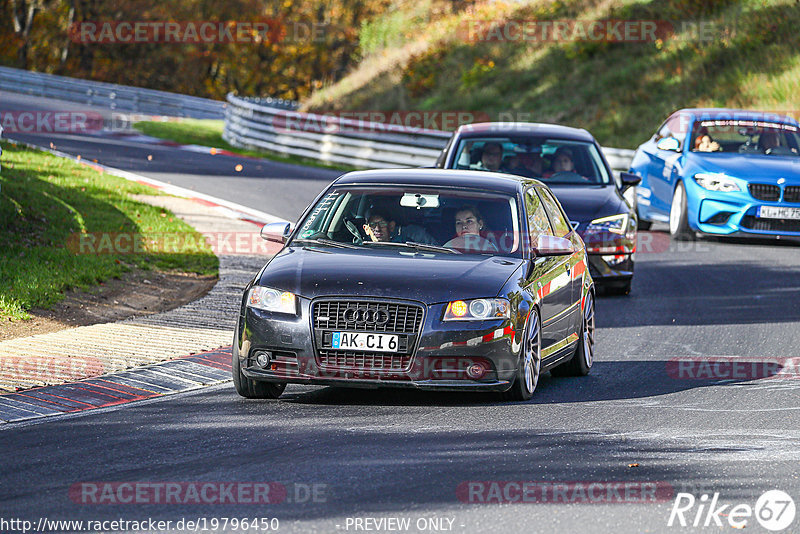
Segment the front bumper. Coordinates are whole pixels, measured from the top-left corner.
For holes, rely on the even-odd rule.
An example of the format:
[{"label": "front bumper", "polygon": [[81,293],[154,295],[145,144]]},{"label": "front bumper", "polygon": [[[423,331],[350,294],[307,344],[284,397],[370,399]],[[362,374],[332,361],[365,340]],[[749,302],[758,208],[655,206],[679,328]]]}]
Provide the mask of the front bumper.
[{"label": "front bumper", "polygon": [[[236,335],[234,353],[239,357],[242,373],[248,378],[262,381],[372,388],[385,387],[413,388],[422,390],[479,391],[504,391],[510,388],[516,375],[520,352],[520,340],[512,320],[441,322],[443,305],[426,307],[421,329],[411,354],[410,363],[402,368],[385,368],[368,363],[375,360],[382,361],[380,354],[373,360],[368,355],[357,363],[337,366],[323,365],[311,325],[311,301],[301,298],[300,314],[296,317],[243,307]],[[268,365],[261,367],[256,361],[255,354],[260,351],[269,351],[272,357]],[[466,368],[479,363],[485,370],[478,379],[468,377]]]},{"label": "front bumper", "polygon": [[686,180],[688,208],[690,226],[699,231],[707,234],[751,237],[772,236],[800,237],[800,220],[774,219],[757,217],[759,207],[768,206],[800,208],[800,203],[773,202],[758,200],[752,197],[747,190],[743,191],[723,193],[705,190],[692,180]]},{"label": "front bumper", "polygon": [[601,285],[605,283],[622,282],[632,279],[634,268],[634,253],[598,254],[593,253],[588,255],[588,260],[590,273],[595,282]]}]

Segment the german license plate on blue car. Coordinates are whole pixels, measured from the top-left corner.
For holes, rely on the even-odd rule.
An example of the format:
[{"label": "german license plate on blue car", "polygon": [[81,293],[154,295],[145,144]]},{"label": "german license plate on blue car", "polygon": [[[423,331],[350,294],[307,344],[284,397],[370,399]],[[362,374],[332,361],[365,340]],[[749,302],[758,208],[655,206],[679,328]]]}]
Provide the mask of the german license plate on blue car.
[{"label": "german license plate on blue car", "polygon": [[756,215],[761,218],[780,219],[787,219],[800,220],[800,208],[771,206],[760,206]]},{"label": "german license plate on blue car", "polygon": [[399,348],[399,340],[397,335],[372,333],[336,332],[332,332],[331,339],[331,348],[345,350],[362,350],[384,352],[398,352]]}]

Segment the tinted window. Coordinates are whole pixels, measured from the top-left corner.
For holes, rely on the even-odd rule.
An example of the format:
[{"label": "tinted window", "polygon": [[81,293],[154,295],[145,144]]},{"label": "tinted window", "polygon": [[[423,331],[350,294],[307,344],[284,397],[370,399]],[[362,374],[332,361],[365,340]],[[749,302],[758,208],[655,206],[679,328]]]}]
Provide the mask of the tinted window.
[{"label": "tinted window", "polygon": [[452,147],[456,154],[450,165],[453,168],[507,173],[546,181],[551,183],[585,185],[610,184],[611,178],[600,153],[594,143],[574,140],[525,135],[516,136],[494,135],[494,136],[462,138],[456,146]]},{"label": "tinted window", "polygon": [[716,119],[699,121],[695,123],[692,134],[691,150],[698,152],[728,152],[744,154],[751,154],[783,156],[800,156],[800,132],[796,126],[792,125],[756,120],[724,120]]},{"label": "tinted window", "polygon": [[570,225],[567,221],[558,203],[553,196],[550,190],[542,188],[539,191],[544,205],[550,217],[554,233],[558,237],[563,237],[570,233],[572,229]]},{"label": "tinted window", "polygon": [[357,186],[343,185],[333,187],[313,208],[300,224],[295,240],[331,240],[352,245],[378,247],[402,244],[408,241],[456,249],[462,252],[520,256],[519,208],[516,196],[477,190],[456,190],[446,188],[393,185],[381,186]]},{"label": "tinted window", "polygon": [[681,150],[686,130],[687,119],[682,115],[675,115],[667,120],[658,131],[654,139],[657,141],[666,137],[672,137],[678,140],[679,144],[679,148]]}]

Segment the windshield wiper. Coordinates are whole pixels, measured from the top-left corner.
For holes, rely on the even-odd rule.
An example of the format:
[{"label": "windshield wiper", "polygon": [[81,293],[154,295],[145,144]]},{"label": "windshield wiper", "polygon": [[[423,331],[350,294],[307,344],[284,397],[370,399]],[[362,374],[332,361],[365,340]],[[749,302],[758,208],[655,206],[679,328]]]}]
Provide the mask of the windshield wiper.
[{"label": "windshield wiper", "polygon": [[363,245],[378,245],[399,246],[409,248],[414,248],[420,251],[443,252],[453,254],[461,254],[460,251],[441,246],[427,244],[409,241],[405,242],[377,241],[375,242],[365,241]]},{"label": "windshield wiper", "polygon": [[356,249],[360,247],[353,244],[331,240],[326,238],[319,238],[311,239],[302,238],[294,240],[297,241],[312,243],[318,243],[333,247],[342,248]]},{"label": "windshield wiper", "polygon": [[421,251],[428,251],[441,252],[455,254],[461,254],[461,252],[457,250],[441,246],[422,243],[416,242],[408,241],[404,243]]}]

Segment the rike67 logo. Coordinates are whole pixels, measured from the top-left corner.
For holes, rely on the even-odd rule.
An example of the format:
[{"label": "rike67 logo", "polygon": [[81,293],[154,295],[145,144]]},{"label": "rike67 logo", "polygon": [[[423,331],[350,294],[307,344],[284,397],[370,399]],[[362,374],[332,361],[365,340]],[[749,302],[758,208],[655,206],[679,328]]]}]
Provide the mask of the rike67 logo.
[{"label": "rike67 logo", "polygon": [[794,501],[787,493],[779,490],[770,490],[761,495],[757,500],[754,507],[747,503],[720,503],[720,495],[717,491],[711,496],[704,494],[697,498],[692,493],[678,493],[673,504],[667,524],[670,527],[676,526],[685,527],[705,527],[714,526],[723,527],[726,521],[731,528],[742,529],[748,527],[753,516],[764,529],[777,532],[784,530],[791,526],[795,518],[796,508]]}]

